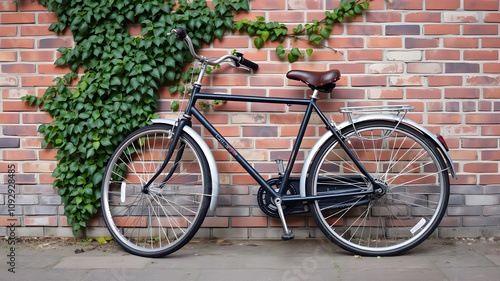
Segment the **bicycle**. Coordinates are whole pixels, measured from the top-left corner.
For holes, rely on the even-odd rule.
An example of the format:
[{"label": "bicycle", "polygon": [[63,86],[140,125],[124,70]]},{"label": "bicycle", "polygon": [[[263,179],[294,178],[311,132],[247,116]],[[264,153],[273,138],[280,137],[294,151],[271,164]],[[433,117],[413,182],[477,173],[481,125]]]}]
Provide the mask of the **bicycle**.
[{"label": "bicycle", "polygon": [[[446,143],[440,135],[435,135],[417,123],[404,117],[412,106],[350,107],[340,110],[350,118],[340,124],[328,119],[316,104],[319,92],[331,93],[341,75],[339,70],[320,72],[293,70],[287,73],[288,78],[303,82],[314,91],[309,99],[263,97],[201,93],[201,82],[209,66],[230,62],[236,67],[258,68],[257,64],[244,58],[242,54],[229,54],[211,60],[197,54],[184,28],[176,28],[169,33],[184,41],[195,59],[200,62],[200,72],[192,90],[183,116],[177,120],[155,119],[152,124],[134,131],[118,146],[108,162],[103,178],[101,203],[104,220],[113,238],[128,252],[145,257],[161,257],[179,250],[192,238],[200,227],[209,209],[214,210],[217,205],[219,182],[217,166],[209,147],[191,125],[193,116],[261,186],[256,198],[261,209],[269,216],[280,218],[283,226],[282,240],[294,239],[294,235],[288,228],[285,216],[310,210],[315,222],[327,238],[342,248],[356,254],[368,256],[396,255],[413,248],[429,237],[440,223],[447,206],[450,186],[449,173],[456,176]],[[282,160],[276,160],[279,170],[278,176],[265,180],[212,125],[195,106],[199,99],[302,105],[306,107],[302,122],[285,170]],[[311,149],[304,162],[300,177],[292,177],[291,172],[313,110],[328,130]],[[369,114],[357,116],[358,112]]]}]

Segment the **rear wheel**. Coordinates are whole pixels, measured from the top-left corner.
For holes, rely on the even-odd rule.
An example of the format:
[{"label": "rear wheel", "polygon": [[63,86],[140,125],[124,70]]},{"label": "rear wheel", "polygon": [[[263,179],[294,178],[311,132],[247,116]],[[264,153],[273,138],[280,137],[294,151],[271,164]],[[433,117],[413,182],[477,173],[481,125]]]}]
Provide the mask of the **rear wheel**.
[{"label": "rear wheel", "polygon": [[[411,249],[422,242],[431,235],[441,221],[447,206],[449,194],[449,179],[446,165],[441,155],[437,150],[433,141],[413,128],[400,123],[394,130],[396,123],[385,121],[368,121],[344,128],[342,134],[346,137],[345,142],[358,160],[382,188],[382,192],[368,195],[354,195],[310,202],[310,208],[317,225],[328,238],[342,248],[360,255],[374,256],[395,255]],[[309,171],[308,195],[317,195],[337,193],[372,191],[372,185],[360,172],[336,140],[332,136],[317,153]]]},{"label": "rear wheel", "polygon": [[104,220],[110,232],[116,241],[125,249],[134,254],[147,257],[160,257],[171,253],[179,249],[193,237],[203,222],[210,202],[211,184],[209,169],[205,157],[197,143],[187,135],[183,134],[170,161],[147,190],[143,190],[145,185],[162,166],[167,152],[171,145],[172,126],[166,125],[151,125],[137,130],[127,137],[117,148],[109,161],[103,178],[101,203]]}]

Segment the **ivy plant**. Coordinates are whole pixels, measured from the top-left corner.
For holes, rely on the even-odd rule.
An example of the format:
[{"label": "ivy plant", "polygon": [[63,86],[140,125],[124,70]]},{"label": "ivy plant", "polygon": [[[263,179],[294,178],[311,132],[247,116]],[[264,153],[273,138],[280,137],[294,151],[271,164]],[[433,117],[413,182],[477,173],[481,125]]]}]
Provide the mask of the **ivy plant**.
[{"label": "ivy plant", "polygon": [[[354,16],[369,7],[367,2],[343,0],[339,8],[327,13],[325,20],[299,27],[290,35],[286,26],[279,23],[266,23],[264,18],[259,17],[256,21],[245,20],[234,23],[233,13],[249,9],[248,0],[213,0],[213,11],[201,0],[186,1],[162,0],[37,0],[57,15],[58,22],[51,25],[49,29],[59,33],[68,28],[72,33],[76,44],[74,48],[58,48],[60,55],[54,64],[69,67],[71,72],[54,80],[54,85],[48,88],[42,97],[26,96],[22,100],[38,106],[55,119],[52,123],[40,125],[38,131],[44,134],[43,147],[51,146],[56,149],[58,163],[52,174],[55,179],[54,185],[62,199],[65,213],[75,235],[97,212],[100,206],[101,186],[105,166],[114,149],[132,130],[150,123],[157,115],[158,90],[167,83],[171,92],[186,90],[178,81],[188,81],[192,73],[182,73],[183,66],[193,58],[184,43],[165,33],[177,27],[185,27],[196,49],[204,42],[210,43],[215,39],[221,39],[228,30],[244,30],[251,36],[255,36],[254,45],[260,49],[266,41],[283,40],[288,36],[299,37],[305,34],[311,42],[320,43],[318,37],[327,38],[332,24],[336,21],[341,22],[347,16]],[[130,24],[139,24],[142,31],[141,36],[132,37],[128,32]],[[288,52],[289,62],[294,61],[303,54],[295,48]],[[284,46],[276,49],[280,57],[286,56]],[[313,50],[306,50],[309,56]]]}]

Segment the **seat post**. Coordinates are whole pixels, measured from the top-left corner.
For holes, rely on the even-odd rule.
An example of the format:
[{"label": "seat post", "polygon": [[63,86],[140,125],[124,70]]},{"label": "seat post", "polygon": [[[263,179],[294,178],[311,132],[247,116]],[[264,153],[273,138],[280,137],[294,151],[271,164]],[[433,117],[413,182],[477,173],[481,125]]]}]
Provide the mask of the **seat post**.
[{"label": "seat post", "polygon": [[316,100],[318,99],[318,95],[319,91],[316,89],[314,89],[313,92],[312,96],[310,97]]}]

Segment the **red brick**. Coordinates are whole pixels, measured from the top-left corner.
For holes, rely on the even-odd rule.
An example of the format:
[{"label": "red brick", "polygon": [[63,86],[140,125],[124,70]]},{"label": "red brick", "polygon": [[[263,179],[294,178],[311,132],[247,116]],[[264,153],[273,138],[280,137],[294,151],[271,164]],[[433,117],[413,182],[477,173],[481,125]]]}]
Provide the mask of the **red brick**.
[{"label": "red brick", "polygon": [[424,28],[424,34],[427,35],[445,35],[449,34],[454,35],[459,35],[460,33],[460,25],[454,24],[434,24],[430,25],[425,25]]},{"label": "red brick", "polygon": [[36,106],[29,105],[27,102],[17,101],[6,101],[6,99],[3,103],[2,108],[3,106],[3,112],[17,112],[36,111]]},{"label": "red brick", "polygon": [[369,92],[368,98],[371,99],[402,99],[403,97],[403,90],[401,89],[370,89]]},{"label": "red brick", "polygon": [[2,131],[4,135],[13,136],[36,136],[37,134],[37,128],[36,126],[26,125],[4,125],[2,129]]},{"label": "red brick", "polygon": [[441,22],[441,13],[435,12],[417,12],[413,13],[410,13],[405,15],[405,21],[408,22]]},{"label": "red brick", "polygon": [[17,53],[12,51],[4,51],[0,52],[0,62],[9,62],[16,61],[17,59]]},{"label": "red brick", "polygon": [[35,23],[35,14],[33,13],[2,13],[0,19],[0,23],[5,24],[28,23]]},{"label": "red brick", "polygon": [[58,49],[56,48],[64,47],[71,48],[73,42],[71,38],[47,38],[45,39],[40,39],[38,45],[39,48],[53,48]]},{"label": "red brick", "polygon": [[307,1],[288,1],[288,9],[291,10],[324,10],[323,1],[319,0],[309,0]]},{"label": "red brick", "polygon": [[20,51],[20,55],[21,61],[48,61],[53,62],[54,60],[54,52],[52,51]]},{"label": "red brick", "polygon": [[400,1],[395,1],[387,2],[387,5],[388,9],[401,10],[422,10],[423,6],[422,1],[408,0],[398,0]]},{"label": "red brick", "polygon": [[500,88],[484,88],[483,91],[483,98],[488,99],[500,99]]},{"label": "red brick", "polygon": [[268,225],[268,218],[266,217],[232,217],[231,220],[231,226],[234,227],[267,227]]},{"label": "red brick", "polygon": [[500,119],[500,113],[480,113],[472,114],[474,113],[470,113],[466,115],[466,123],[469,124],[497,124]]},{"label": "red brick", "polygon": [[470,163],[464,164],[463,171],[469,173],[494,173],[498,172],[498,164],[496,163],[488,163],[482,162],[484,163]]},{"label": "red brick", "polygon": [[17,27],[15,26],[0,26],[0,37],[13,37],[17,35]]},{"label": "red brick", "polygon": [[442,73],[442,64],[438,63],[408,63],[407,66],[407,72],[410,73]]},{"label": "red brick", "polygon": [[52,80],[55,78],[52,76],[22,76],[21,78],[21,82],[23,87],[43,86],[52,86],[53,84]]},{"label": "red brick", "polygon": [[495,0],[464,0],[464,9],[467,10],[481,10],[479,11],[486,10],[494,10],[498,11],[499,9],[499,1]]},{"label": "red brick", "polygon": [[8,39],[1,39],[0,41],[0,45],[2,49],[19,48],[34,48],[34,39],[16,39],[10,38]]},{"label": "red brick", "polygon": [[418,48],[435,48],[439,47],[439,39],[437,38],[406,38],[405,41],[405,46],[407,49]]},{"label": "red brick", "polygon": [[371,76],[359,76],[351,77],[351,86],[355,87],[364,86],[386,86],[387,84],[387,80],[386,76],[373,75]]},{"label": "red brick", "polygon": [[498,139],[496,138],[464,138],[466,139],[462,139],[462,147],[465,148],[496,148],[498,145]]},{"label": "red brick", "polygon": [[497,60],[499,59],[498,50],[465,50],[464,53],[464,60]]},{"label": "red brick", "polygon": [[48,13],[39,13],[37,17],[38,21],[38,24],[49,23],[57,23],[58,21],[56,13],[50,12],[46,12]]},{"label": "red brick", "polygon": [[33,64],[3,64],[1,67],[2,72],[5,73],[35,73],[35,65]]},{"label": "red brick", "polygon": [[65,74],[71,72],[69,66],[59,66],[51,64],[39,64],[38,67],[38,73],[43,74]]},{"label": "red brick", "polygon": [[308,59],[311,61],[338,61],[343,60],[345,59],[344,54],[345,56],[344,52],[340,52],[332,51],[331,50],[327,51],[314,50],[313,55]]},{"label": "red brick", "polygon": [[285,112],[286,110],[286,105],[282,104],[276,104],[256,103],[251,103],[251,106],[250,111],[255,112]]},{"label": "red brick", "polygon": [[3,150],[2,152],[2,156],[4,161],[7,160],[37,160],[36,153],[34,150]]},{"label": "red brick", "polygon": [[363,38],[353,38],[351,37],[347,38],[335,37],[329,39],[329,43],[328,46],[332,48],[363,48],[364,46],[364,42]]},{"label": "red brick", "polygon": [[480,89],[478,88],[467,88],[464,87],[460,88],[446,88],[445,91],[445,98],[450,99],[479,99],[480,97]]},{"label": "red brick", "polygon": [[267,13],[263,12],[259,12],[249,11],[251,12],[246,11],[242,11],[234,15],[234,21],[240,21],[244,19],[255,20],[257,16],[260,16],[265,17]]},{"label": "red brick", "polygon": [[55,33],[52,31],[48,31],[49,25],[34,25],[32,26],[21,26],[21,36],[41,36],[54,35],[55,37]]},{"label": "red brick", "polygon": [[499,23],[500,21],[500,13],[485,13],[484,16],[484,22],[495,22]]},{"label": "red brick", "polygon": [[[481,126],[481,135],[486,136],[499,136],[500,134],[500,126],[498,125],[493,125],[489,126]],[[483,155],[483,159],[485,159],[484,154]],[[500,151],[497,151],[497,153],[500,153]],[[488,159],[491,160],[493,159]]]},{"label": "red brick", "polygon": [[302,12],[285,11],[281,11],[279,12],[269,12],[269,21],[274,22],[274,21],[282,23],[291,23],[304,22],[304,13]]},{"label": "red brick", "polygon": [[493,175],[480,175],[480,178],[479,183],[482,185],[487,185],[498,184],[500,181],[500,176],[495,174]]},{"label": "red brick", "polygon": [[466,77],[466,85],[475,85],[494,86],[499,86],[500,84],[500,76],[474,76],[470,77]]},{"label": "red brick", "polygon": [[381,12],[376,12],[370,11],[368,10],[365,14],[366,21],[369,22],[379,22],[383,23],[388,22],[401,22],[402,18],[402,14],[398,12],[385,12],[387,11]]},{"label": "red brick", "polygon": [[0,2],[0,11],[5,12],[13,12],[17,11],[17,2],[9,1],[4,1]]},{"label": "red brick", "polygon": [[436,60],[440,61],[445,60],[460,60],[461,56],[460,54],[460,50],[452,50],[446,49],[448,50],[426,50],[425,52],[425,56],[427,60]]},{"label": "red brick", "polygon": [[443,38],[443,44],[445,48],[478,48],[479,44],[479,39],[477,38],[469,38],[457,37],[454,37],[450,38]]},{"label": "red brick", "polygon": [[[0,226],[13,226],[11,225],[17,226],[21,226],[20,221],[19,223],[19,218],[12,217],[8,216],[4,217],[0,217]],[[0,2],[0,7],[2,7],[1,4],[3,2]]]},{"label": "red brick", "polygon": [[379,61],[383,60],[383,51],[381,50],[348,50],[348,57],[349,61],[360,60],[372,60]]},{"label": "red brick", "polygon": [[410,88],[406,89],[406,98],[411,99],[440,99],[441,97],[441,89],[417,89]]},{"label": "red brick", "polygon": [[484,63],[483,68],[483,73],[500,73],[500,63]]},{"label": "red brick", "polygon": [[2,120],[2,124],[18,124],[19,122],[19,115],[16,113],[0,113],[0,120]]},{"label": "red brick", "polygon": [[286,6],[285,4],[285,0],[254,0],[256,1],[251,1],[250,4],[251,9],[249,10],[284,10]]},{"label": "red brick", "polygon": [[348,35],[382,35],[382,28],[380,25],[376,25],[370,24],[372,25],[348,25],[346,26],[346,30]]},{"label": "red brick", "polygon": [[200,227],[205,228],[203,227],[208,228],[220,227],[225,228],[229,227],[229,218],[227,217],[206,217],[203,222],[202,226]]},{"label": "red brick", "polygon": [[291,140],[287,139],[280,138],[276,139],[270,139],[272,140],[264,139],[256,139],[255,141],[255,145],[257,149],[287,149],[291,148]]},{"label": "red brick", "polygon": [[491,161],[499,161],[500,159],[500,151],[494,150],[486,150],[488,151],[483,151],[481,152],[481,156],[482,160]]},{"label": "red brick", "polygon": [[[429,0],[425,0],[426,9],[431,10],[455,10],[460,8],[460,0],[449,0],[443,1]],[[420,1],[415,1],[418,2]]]},{"label": "red brick", "polygon": [[500,48],[500,38],[483,38],[481,39],[482,43],[482,47],[485,48]]},{"label": "red brick", "polygon": [[462,76],[429,76],[428,79],[428,86],[434,87],[432,86],[462,86],[463,80],[462,81]]},{"label": "red brick", "polygon": [[283,86],[284,84],[284,78],[281,76],[253,76],[251,77],[250,78],[250,85],[253,86],[271,86],[269,87],[276,86]]},{"label": "red brick", "polygon": [[54,160],[56,156],[57,152],[58,151],[54,150],[44,149],[46,150],[42,150],[38,151],[39,160]]},{"label": "red brick", "polygon": [[229,37],[225,36],[222,40],[215,40],[213,43],[213,47],[216,48],[225,48],[223,49],[232,48],[248,48],[248,40],[243,39],[238,37]]},{"label": "red brick", "polygon": [[57,217],[53,216],[49,217],[38,216],[36,217],[24,217],[24,225],[29,227],[32,226],[57,226]]},{"label": "red brick", "polygon": [[21,3],[20,1],[21,10],[22,12],[29,11],[47,11],[47,8],[43,6],[43,5],[35,1],[34,2],[30,1],[22,1]]},{"label": "red brick", "polygon": [[28,124],[42,124],[51,123],[53,122],[53,118],[47,113],[34,113],[32,114],[24,114],[22,115],[23,121],[23,123]]},{"label": "red brick", "polygon": [[367,44],[366,42],[368,48],[401,48],[402,46],[402,38],[400,37],[370,37],[366,38],[367,42]]},{"label": "red brick", "polygon": [[498,24],[490,25],[480,25],[475,24],[477,25],[464,25],[463,28],[463,34],[466,35],[498,35]]}]

